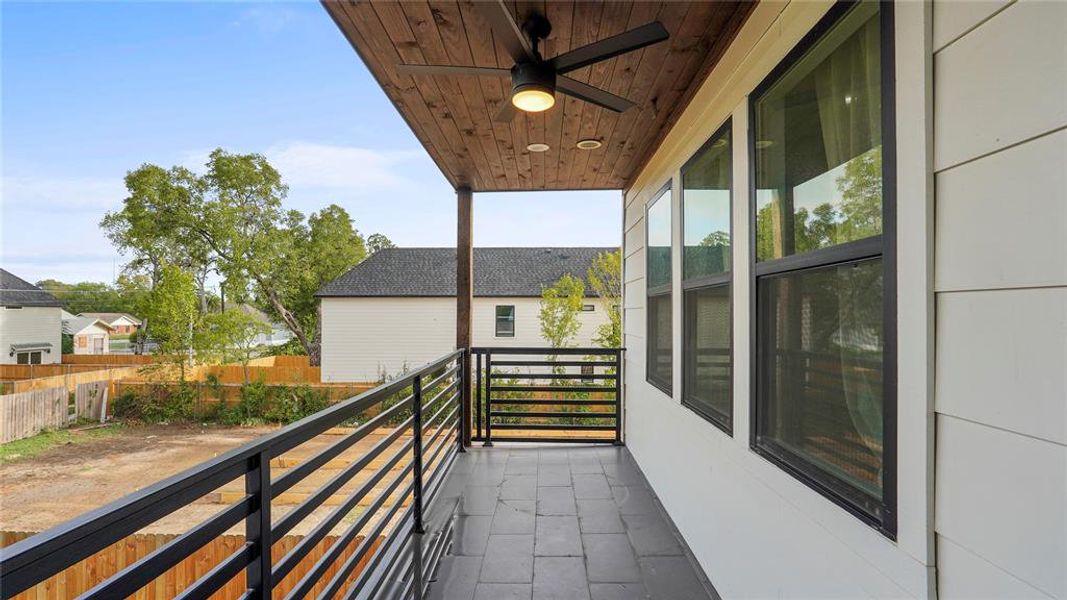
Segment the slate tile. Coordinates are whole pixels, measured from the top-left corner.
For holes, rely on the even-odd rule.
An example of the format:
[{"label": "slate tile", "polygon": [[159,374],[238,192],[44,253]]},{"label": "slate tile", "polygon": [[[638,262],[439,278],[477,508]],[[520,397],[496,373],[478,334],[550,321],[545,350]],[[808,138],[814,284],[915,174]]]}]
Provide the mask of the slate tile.
[{"label": "slate tile", "polygon": [[533,600],[589,600],[589,584],[586,577],[586,569],[582,557],[535,557],[533,596]]},{"label": "slate tile", "polygon": [[535,500],[498,500],[491,527],[491,534],[534,534],[535,518]]},{"label": "slate tile", "polygon": [[611,488],[614,499],[619,508],[621,514],[625,515],[638,514],[658,514],[659,510],[650,491],[642,487],[626,486],[616,486]]},{"label": "slate tile", "polygon": [[541,464],[538,473],[538,486],[570,486],[572,482],[569,463],[564,462],[560,464]]},{"label": "slate tile", "polygon": [[532,592],[532,584],[484,583],[480,583],[477,587],[474,600],[530,600]]},{"label": "slate tile", "polygon": [[594,583],[590,585],[591,600],[646,600],[650,597],[642,583],[631,582],[629,583]]},{"label": "slate tile", "polygon": [[613,498],[612,493],[606,478],[603,474],[595,473],[590,474],[573,474],[573,485],[575,497],[581,499],[604,498]]},{"label": "slate tile", "polygon": [[456,555],[477,556],[484,555],[490,532],[490,528],[493,517],[486,515],[475,515],[465,516],[461,515],[456,518],[453,539],[454,540],[452,553]]},{"label": "slate tile", "polygon": [[582,556],[582,547],[578,519],[574,516],[538,516],[536,520],[535,541],[535,556]]},{"label": "slate tile", "polygon": [[534,474],[512,475],[506,475],[504,480],[500,488],[500,499],[511,499],[536,500],[537,479],[536,470]]},{"label": "slate tile", "polygon": [[498,535],[490,535],[479,578],[479,582],[502,583],[531,583],[533,571],[533,552],[534,538],[533,534],[521,535],[514,535],[510,534]]},{"label": "slate tile", "polygon": [[642,473],[636,465],[616,464],[602,466],[611,486],[643,486],[647,487],[647,483]]},{"label": "slate tile", "polygon": [[464,488],[462,495],[462,500],[459,509],[459,514],[464,515],[494,515],[499,494],[499,489],[495,486],[469,485]]},{"label": "slate tile", "polygon": [[582,534],[583,547],[585,552],[588,578],[590,582],[642,582],[642,576],[631,546],[625,534]]},{"label": "slate tile", "polygon": [[575,500],[574,492],[571,487],[537,487],[537,515],[577,515],[577,510]]},{"label": "slate tile", "polygon": [[681,556],[675,557],[647,557],[640,559],[640,567],[645,585],[652,598],[658,600],[715,600],[715,596],[711,595],[701,582],[688,558]]},{"label": "slate tile", "polygon": [[618,507],[613,499],[578,499],[577,503],[580,529],[582,533],[625,533],[626,529],[620,515]]},{"label": "slate tile", "polygon": [[659,515],[653,514],[651,515],[624,515],[622,518],[626,525],[628,536],[638,556],[674,556],[683,554],[683,549],[670,525]]},{"label": "slate tile", "polygon": [[474,596],[475,590],[482,564],[482,558],[471,556],[447,556],[442,558],[441,562],[437,571],[436,580],[431,583],[427,596],[428,600],[471,600]]}]

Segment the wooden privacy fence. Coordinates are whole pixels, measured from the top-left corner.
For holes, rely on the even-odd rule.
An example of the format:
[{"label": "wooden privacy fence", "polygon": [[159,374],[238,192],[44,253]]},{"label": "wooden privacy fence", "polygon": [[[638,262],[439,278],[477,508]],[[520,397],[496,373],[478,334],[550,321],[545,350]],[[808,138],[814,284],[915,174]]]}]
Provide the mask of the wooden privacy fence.
[{"label": "wooden privacy fence", "polygon": [[111,365],[118,366],[141,365],[153,364],[157,357],[153,355],[138,355],[116,354],[86,355],[64,354],[62,357],[62,364],[87,365]]},{"label": "wooden privacy fence", "polygon": [[13,393],[22,392],[63,386],[70,392],[76,392],[78,384],[97,381],[114,381],[137,376],[141,367],[117,367],[112,368],[45,377],[40,377],[10,382]]},{"label": "wooden privacy fence", "polygon": [[67,426],[70,421],[68,393],[65,387],[49,388],[0,396],[0,444],[32,436],[46,429],[53,429]]},{"label": "wooden privacy fence", "polygon": [[38,365],[0,365],[0,379],[9,380],[22,380],[46,377],[58,376],[114,369],[121,369],[126,368],[121,366],[105,365],[71,364],[40,364]]},{"label": "wooden privacy fence", "polygon": [[321,379],[321,368],[306,366],[250,366],[246,368],[242,365],[225,364],[227,365],[206,365],[193,368],[187,376],[192,379],[207,380],[209,376],[213,375],[218,378],[220,383],[244,383],[247,377],[247,382],[255,382],[259,381],[270,384],[320,383]]},{"label": "wooden privacy fence", "polygon": [[[77,563],[60,573],[15,596],[14,600],[66,600],[77,597],[121,570],[177,537],[173,534],[139,534],[130,536]],[[130,597],[139,600],[172,598],[209,571],[222,560],[240,549],[245,543],[244,535],[224,535],[215,539]],[[283,598],[335,541],[337,536],[326,536],[274,589],[274,598]],[[239,599],[246,591],[245,576],[243,571],[211,597],[217,600]],[[310,595],[314,597],[336,572],[338,565],[348,558],[364,537],[357,536],[330,568],[320,583],[314,587]],[[302,536],[289,535],[282,538],[274,544],[272,550],[273,560],[278,561],[301,541]],[[7,546],[35,534],[24,532],[0,532],[0,546]],[[348,581],[353,581],[364,568],[366,562],[380,543],[381,537],[349,576]]]},{"label": "wooden privacy fence", "polygon": [[[199,381],[189,383],[196,389],[196,401],[195,414],[203,415],[220,402],[235,404],[240,401],[240,391],[244,384],[230,383],[214,385]],[[374,383],[353,383],[351,384],[266,384],[268,388],[296,385],[305,385],[312,390],[319,392],[325,392],[327,401],[331,404],[360,394],[375,387]],[[127,392],[141,394],[164,387],[175,390],[179,384],[172,382],[121,381],[114,381],[112,398],[117,398]]]}]

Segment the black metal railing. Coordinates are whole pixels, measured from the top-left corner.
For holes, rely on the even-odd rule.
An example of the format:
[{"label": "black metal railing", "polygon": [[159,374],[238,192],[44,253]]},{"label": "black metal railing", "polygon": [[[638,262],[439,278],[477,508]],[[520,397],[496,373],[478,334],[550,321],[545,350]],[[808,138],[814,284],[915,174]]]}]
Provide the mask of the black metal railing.
[{"label": "black metal railing", "polygon": [[471,348],[471,360],[475,385],[473,416],[475,425],[472,438],[489,446],[495,441],[622,443],[622,367],[622,348]]},{"label": "black metal railing", "polygon": [[[426,512],[434,503],[457,452],[463,452],[460,431],[465,418],[460,400],[462,387],[469,385],[466,351],[458,350],[389,382],[283,428],[246,445],[49,530],[0,550],[0,596],[7,599],[49,578],[233,481],[244,481],[244,497],[143,558],[118,571],[84,594],[83,598],[121,598],[133,594],[243,521],[246,543],[176,595],[180,598],[207,598],[244,571],[247,590],[242,597],[268,599],[285,576],[303,573],[284,598],[303,598],[318,590],[317,598],[373,598],[387,590],[408,597],[420,596],[445,545],[452,519],[445,519],[432,537],[426,538]],[[385,435],[280,518],[272,519],[271,500],[323,468],[376,430]],[[332,444],[276,478],[271,479],[271,460],[334,428],[359,418],[360,423]],[[277,561],[271,559],[271,546],[299,525],[309,529],[297,544]],[[336,537],[318,559],[312,552],[329,535]],[[382,464],[360,482],[355,476],[367,470],[376,459]],[[334,506],[325,516],[312,516],[313,511]]]}]

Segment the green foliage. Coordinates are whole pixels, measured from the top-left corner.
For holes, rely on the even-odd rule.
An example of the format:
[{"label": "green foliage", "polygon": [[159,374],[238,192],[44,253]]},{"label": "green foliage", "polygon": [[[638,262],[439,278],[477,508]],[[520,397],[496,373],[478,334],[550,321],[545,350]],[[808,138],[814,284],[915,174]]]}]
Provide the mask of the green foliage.
[{"label": "green foliage", "polygon": [[269,333],[271,327],[255,316],[239,309],[232,308],[221,312],[208,314],[203,316],[194,335],[194,344],[197,350],[197,358],[203,361],[224,363],[238,362],[246,366],[256,352],[255,340],[259,335]]},{"label": "green foliage", "polygon": [[554,285],[543,288],[539,316],[542,336],[552,348],[561,348],[568,347],[580,328],[579,316],[585,296],[585,285],[583,281],[566,273]]},{"label": "green foliage", "polygon": [[179,367],[181,378],[184,382],[186,366],[193,351],[194,335],[200,321],[196,292],[192,276],[180,268],[169,264],[163,264],[159,281],[150,293],[145,308],[145,316],[153,323],[152,338],[159,344],[159,353],[167,357],[167,361]]},{"label": "green foliage", "polygon": [[150,385],[139,391],[127,390],[116,397],[112,405],[112,411],[115,418],[157,423],[178,422],[192,420],[195,416],[198,392],[195,385],[188,382],[180,382],[176,385],[166,384]]},{"label": "green foliage", "polygon": [[383,249],[396,247],[394,243],[387,237],[384,234],[376,233],[368,236],[366,244],[368,255],[372,255]]},{"label": "green foliage", "polygon": [[110,437],[121,431],[121,426],[116,424],[110,424],[102,427],[94,427],[80,431],[68,429],[49,431],[45,431],[31,437],[6,443],[0,445],[0,465],[35,457],[49,450],[66,445],[86,443],[95,440]]},{"label": "green foliage", "polygon": [[70,354],[74,353],[74,342],[72,334],[62,334],[61,342],[62,354]]},{"label": "green foliage", "polygon": [[591,286],[596,293],[603,309],[609,317],[609,322],[599,325],[593,340],[596,345],[607,348],[614,348],[622,346],[621,333],[622,327],[620,310],[622,286],[621,251],[600,253],[594,260],[587,273],[587,278]]},{"label": "green foliage", "polygon": [[74,314],[89,312],[124,312],[136,315],[141,296],[147,292],[144,279],[139,277],[122,277],[117,285],[111,285],[101,282],[65,283],[51,278],[37,282],[38,287],[52,294],[63,303],[66,310]]},{"label": "green foliage", "polygon": [[283,385],[268,385],[262,382],[254,382],[243,385],[240,390],[238,403],[232,405],[220,404],[214,418],[221,423],[229,425],[250,425],[264,423],[274,423],[287,424],[305,418],[330,406],[327,390],[317,390],[308,385],[287,386]]}]

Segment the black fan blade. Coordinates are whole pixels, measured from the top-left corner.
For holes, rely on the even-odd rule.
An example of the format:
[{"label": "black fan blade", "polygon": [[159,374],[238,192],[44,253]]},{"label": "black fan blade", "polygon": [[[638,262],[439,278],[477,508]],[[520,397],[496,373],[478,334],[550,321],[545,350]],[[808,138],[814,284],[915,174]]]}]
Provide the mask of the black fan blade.
[{"label": "black fan blade", "polygon": [[564,73],[666,40],[669,38],[669,33],[659,20],[570,51],[553,58],[550,62],[558,73]]},{"label": "black fan blade", "polygon": [[494,35],[494,38],[502,44],[516,63],[534,61],[536,57],[528,39],[524,34],[521,28],[515,21],[510,11],[502,0],[495,0],[483,2],[474,2],[474,6],[488,23]]},{"label": "black fan blade", "polygon": [[510,70],[501,68],[463,66],[441,65],[401,64],[397,66],[397,72],[404,75],[442,75],[451,76],[453,75],[474,76],[503,77],[510,76]]},{"label": "black fan blade", "polygon": [[558,76],[556,84],[557,91],[620,113],[636,105],[634,102],[603,90],[564,76]]},{"label": "black fan blade", "polygon": [[512,103],[509,97],[505,97],[502,102],[500,107],[493,120],[499,123],[510,123],[516,115],[517,110]]}]

